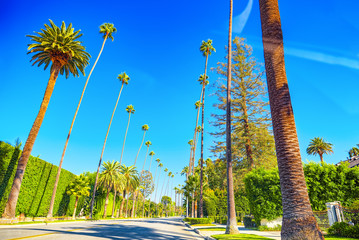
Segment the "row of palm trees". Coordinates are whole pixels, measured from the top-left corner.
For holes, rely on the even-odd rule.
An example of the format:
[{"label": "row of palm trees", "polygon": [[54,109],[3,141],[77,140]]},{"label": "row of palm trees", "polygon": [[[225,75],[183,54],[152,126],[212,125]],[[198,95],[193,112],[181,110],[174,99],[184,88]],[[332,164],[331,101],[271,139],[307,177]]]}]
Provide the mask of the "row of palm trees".
[{"label": "row of palm trees", "polygon": [[[63,21],[61,27],[56,26],[50,19],[50,25],[45,24],[45,28],[33,35],[28,35],[34,43],[29,44],[28,53],[33,53],[31,61],[39,66],[44,65],[45,71],[50,64],[50,77],[39,112],[31,129],[19,161],[14,180],[2,218],[15,218],[15,211],[22,180],[25,172],[27,163],[47,109],[58,74],[65,74],[66,78],[71,74],[78,77],[80,72],[85,75],[84,69],[89,63],[90,54],[85,51],[85,47],[78,40],[82,35],[79,30],[76,32],[70,23],[67,27]],[[118,30],[110,23],[105,23],[100,26],[100,33],[103,37],[102,46],[95,62],[88,76],[83,89],[78,105],[71,123],[70,128],[61,157],[47,216],[50,220],[53,216],[53,209],[57,187],[60,177],[62,165],[75,120],[77,115],[87,86],[92,73],[103,51],[107,39],[114,40],[113,34]],[[112,183],[107,179],[99,178],[99,173],[108,136],[116,109],[124,86],[128,84],[130,77],[124,72],[118,75],[118,79],[121,84],[118,96],[107,130],[98,165],[94,187],[92,195],[90,217],[92,217],[95,196],[98,182],[107,185],[117,191],[117,183]],[[120,162],[113,167],[118,170],[121,165],[131,115],[135,112],[133,105],[129,105],[126,109],[129,115],[126,131],[122,148]],[[144,132],[141,144],[136,156],[132,171],[135,171],[136,162],[149,127],[146,123],[142,128]],[[124,191],[128,190],[133,185],[133,181],[129,181]],[[147,141],[147,153],[151,142]],[[151,160],[155,152],[151,152]],[[144,171],[145,161],[143,168],[141,173]],[[135,193],[133,199],[135,203]]]}]

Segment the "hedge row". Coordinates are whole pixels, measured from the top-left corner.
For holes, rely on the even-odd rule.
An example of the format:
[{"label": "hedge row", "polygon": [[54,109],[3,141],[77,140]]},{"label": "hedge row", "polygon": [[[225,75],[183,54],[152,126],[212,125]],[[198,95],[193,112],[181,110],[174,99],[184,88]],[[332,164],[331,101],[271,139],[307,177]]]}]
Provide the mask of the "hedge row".
[{"label": "hedge row", "polygon": [[[321,164],[310,162],[303,167],[312,209],[315,211],[321,211],[326,210],[325,202],[340,201],[345,206],[349,206],[357,199],[359,199],[359,167],[349,168],[347,164],[337,166],[330,164]],[[282,215],[282,203],[278,171],[277,169],[271,170],[258,169],[252,171],[247,174],[244,180],[251,211],[259,227],[260,219],[265,219],[272,220]]]},{"label": "hedge row", "polygon": [[193,218],[187,217],[189,218],[184,218],[183,221],[187,222],[191,225],[196,224],[211,224],[213,221],[213,219],[209,218]]},{"label": "hedge row", "polygon": [[[58,167],[36,157],[30,156],[26,169],[22,183],[16,209],[16,215],[23,213],[28,217],[40,216],[45,216],[47,215]],[[18,147],[14,147],[9,144],[0,141],[0,215],[3,213],[13,181],[21,151]],[[67,170],[62,169],[55,200],[54,209],[54,216],[58,216],[71,215],[74,207],[75,197],[66,194],[66,189],[69,183],[74,179],[75,175]],[[81,207],[81,202],[77,209],[80,211]]]}]

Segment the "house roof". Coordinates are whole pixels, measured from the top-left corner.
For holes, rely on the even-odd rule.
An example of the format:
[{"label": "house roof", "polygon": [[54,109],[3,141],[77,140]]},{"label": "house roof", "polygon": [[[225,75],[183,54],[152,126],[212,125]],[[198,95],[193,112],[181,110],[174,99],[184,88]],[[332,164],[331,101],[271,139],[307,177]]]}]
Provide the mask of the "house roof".
[{"label": "house roof", "polygon": [[342,161],[341,161],[335,165],[337,166],[341,165],[343,163],[348,162],[349,164],[349,166],[347,167],[352,168],[356,166],[359,166],[359,156],[355,156],[353,157],[352,157],[346,160]]}]

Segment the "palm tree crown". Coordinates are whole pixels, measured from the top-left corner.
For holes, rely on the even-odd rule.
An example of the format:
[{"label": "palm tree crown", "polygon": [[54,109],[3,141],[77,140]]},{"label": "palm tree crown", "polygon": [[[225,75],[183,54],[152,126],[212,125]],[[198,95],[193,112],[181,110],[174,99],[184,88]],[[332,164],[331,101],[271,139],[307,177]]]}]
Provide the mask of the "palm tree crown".
[{"label": "palm tree crown", "polygon": [[320,157],[322,163],[323,161],[323,154],[328,154],[333,153],[332,144],[324,141],[323,138],[315,137],[316,138],[312,139],[308,146],[308,147],[306,150],[307,154],[316,155],[318,154]]},{"label": "palm tree crown", "polygon": [[155,153],[156,152],[152,151],[148,154],[151,156],[155,155]]},{"label": "palm tree crown", "polygon": [[127,85],[129,80],[130,80],[129,76],[124,72],[120,74],[119,74],[117,78],[118,79],[123,83],[121,84],[125,84]]},{"label": "palm tree crown", "polygon": [[109,38],[113,41],[114,39],[112,35],[112,33],[116,32],[117,30],[114,26],[114,24],[110,23],[105,23],[100,26],[100,33],[104,34],[103,38],[106,38],[106,35],[108,39]]},{"label": "palm tree crown", "polygon": [[78,175],[80,176],[76,176],[76,178],[70,183],[67,191],[65,192],[69,195],[73,195],[77,197],[85,196],[89,196],[89,189],[90,191],[89,181],[87,177],[83,174]]},{"label": "palm tree crown", "polygon": [[135,113],[135,109],[134,109],[133,105],[129,105],[126,107],[126,111],[129,113],[135,114],[133,113]]},{"label": "palm tree crown", "polygon": [[[33,53],[37,53],[32,56],[31,61],[34,61],[32,65],[38,64],[38,66],[45,64],[44,70],[46,70],[50,63],[55,63],[55,62],[61,66],[60,71],[61,76],[65,73],[66,79],[71,72],[74,76],[79,76],[79,70],[84,76],[85,74],[84,69],[89,63],[90,54],[85,51],[85,47],[81,45],[83,43],[75,40],[82,36],[84,34],[79,34],[80,30],[74,32],[71,22],[67,28],[64,22],[62,22],[61,29],[50,20],[50,26],[45,23],[45,29],[41,29],[43,32],[34,32],[39,35],[27,35],[34,43],[28,45],[28,54]],[[54,64],[51,65],[51,70],[53,70]]]},{"label": "palm tree crown", "polygon": [[160,159],[158,158],[155,160],[158,164],[160,161]]},{"label": "palm tree crown", "polygon": [[200,51],[203,53],[203,56],[211,55],[212,52],[216,52],[215,48],[212,45],[212,41],[213,40],[209,39],[206,41],[202,41],[202,43],[200,47]]},{"label": "palm tree crown", "polygon": [[146,141],[145,144],[148,148],[151,144],[152,145],[151,141]]},{"label": "palm tree crown", "polygon": [[120,168],[120,166],[119,162],[113,160],[112,162],[108,161],[103,163],[102,166],[102,172],[100,173],[99,180],[99,185],[101,185],[106,188],[112,188],[114,184],[114,182],[118,180],[120,177],[121,176],[119,172]]},{"label": "palm tree crown", "polygon": [[354,147],[350,149],[348,153],[349,154],[349,158],[350,157],[358,156],[359,154],[359,144],[357,144],[357,147]]},{"label": "palm tree crown", "polygon": [[144,131],[147,131],[149,128],[150,127],[146,124],[145,123],[142,127],[143,132]]},{"label": "palm tree crown", "polygon": [[201,101],[199,100],[195,102],[195,109],[197,109],[201,107],[202,105]]},{"label": "palm tree crown", "polygon": [[207,80],[209,77],[207,75],[205,79],[203,74],[201,74],[198,80],[199,83],[200,81],[200,84],[204,85],[208,85],[209,83],[209,81]]}]

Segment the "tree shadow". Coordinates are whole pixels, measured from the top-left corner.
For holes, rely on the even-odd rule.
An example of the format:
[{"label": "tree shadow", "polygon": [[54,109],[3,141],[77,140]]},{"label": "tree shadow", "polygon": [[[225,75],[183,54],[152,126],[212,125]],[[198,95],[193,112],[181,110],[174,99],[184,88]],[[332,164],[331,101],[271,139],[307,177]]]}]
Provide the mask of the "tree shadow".
[{"label": "tree shadow", "polygon": [[21,152],[20,147],[15,147],[10,161],[5,174],[3,180],[0,185],[0,200],[2,199],[6,191],[6,189],[12,176],[14,172],[15,167],[18,160]]}]

